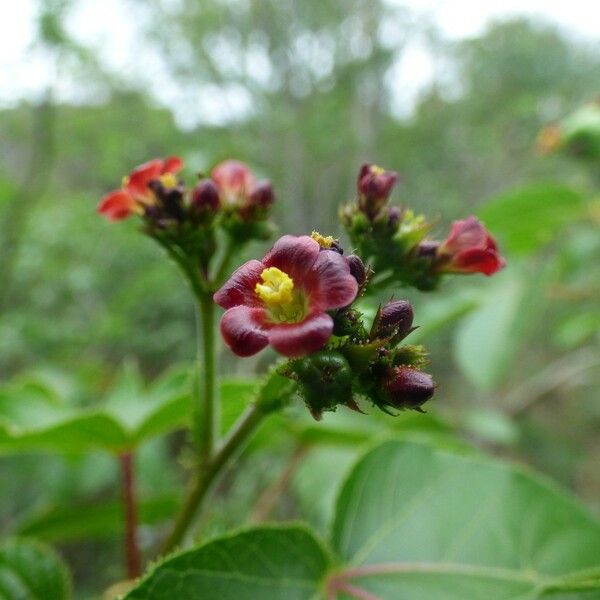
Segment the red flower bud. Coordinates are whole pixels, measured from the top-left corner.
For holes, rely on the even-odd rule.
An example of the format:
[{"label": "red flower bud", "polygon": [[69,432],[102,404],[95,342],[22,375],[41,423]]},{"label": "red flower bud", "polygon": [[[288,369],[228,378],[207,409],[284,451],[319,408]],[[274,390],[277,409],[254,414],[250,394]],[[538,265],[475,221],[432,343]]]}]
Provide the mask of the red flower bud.
[{"label": "red flower bud", "polygon": [[495,241],[480,221],[475,216],[471,216],[466,219],[453,222],[450,233],[447,238],[438,248],[436,254],[437,270],[441,272],[464,273],[482,273],[489,276],[495,273],[507,264],[498,251]]},{"label": "red flower bud", "polygon": [[413,310],[410,302],[403,300],[390,301],[379,310],[374,321],[371,334],[372,337],[386,337],[394,335],[402,339],[408,335],[413,330],[412,326],[413,320]]},{"label": "red flower bud", "polygon": [[356,280],[359,286],[362,286],[365,281],[367,277],[367,271],[365,266],[363,262],[360,257],[354,254],[352,254],[345,257],[345,259],[350,269],[350,273]]},{"label": "red flower bud", "polygon": [[387,375],[383,382],[382,390],[384,398],[392,406],[399,409],[407,408],[412,409],[418,409],[429,399],[434,395],[435,385],[430,375],[411,367],[405,366],[393,367],[388,371]]},{"label": "red flower bud", "polygon": [[368,164],[363,164],[360,169],[357,181],[357,186],[359,198],[359,208],[372,219],[386,203],[392,190],[398,179],[398,173],[391,171],[387,171],[374,165]]},{"label": "red flower bud", "polygon": [[268,181],[259,181],[252,190],[249,197],[249,205],[266,208],[273,204],[275,199],[271,183]]},{"label": "red flower bud", "polygon": [[213,181],[209,179],[205,179],[197,184],[193,190],[192,193],[191,199],[193,206],[202,211],[212,212],[216,212],[220,205],[218,188]]}]

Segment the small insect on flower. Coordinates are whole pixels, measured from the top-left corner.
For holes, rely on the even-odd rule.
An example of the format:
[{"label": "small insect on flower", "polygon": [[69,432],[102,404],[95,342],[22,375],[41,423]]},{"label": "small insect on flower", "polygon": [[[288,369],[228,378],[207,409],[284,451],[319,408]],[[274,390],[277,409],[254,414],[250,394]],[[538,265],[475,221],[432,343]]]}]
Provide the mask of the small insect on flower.
[{"label": "small insect on flower", "polygon": [[494,274],[505,266],[506,262],[499,252],[495,241],[480,221],[475,216],[471,216],[466,219],[453,222],[450,233],[447,238],[436,248],[436,268],[439,272],[458,273],[482,273],[489,276]]},{"label": "small insect on flower", "polygon": [[240,356],[250,356],[270,345],[278,352],[289,357],[303,356],[320,350],[327,342],[333,332],[333,319],[326,311],[345,307],[353,302],[358,292],[358,285],[345,258],[334,250],[323,250],[315,240],[308,236],[297,236],[286,235],[278,240],[262,261],[252,260],[239,267],[225,284],[214,295],[215,302],[227,310],[221,319],[221,332],[226,343],[234,353]]},{"label": "small insect on flower", "polygon": [[104,196],[98,206],[97,211],[111,221],[123,220],[133,214],[143,214],[145,209],[154,205],[157,201],[156,194],[151,185],[152,182],[159,182],[165,189],[174,188],[179,184],[176,175],[183,167],[183,161],[178,156],[172,156],[165,159],[154,159],[135,168],[129,175],[124,178],[121,189],[115,190]]}]

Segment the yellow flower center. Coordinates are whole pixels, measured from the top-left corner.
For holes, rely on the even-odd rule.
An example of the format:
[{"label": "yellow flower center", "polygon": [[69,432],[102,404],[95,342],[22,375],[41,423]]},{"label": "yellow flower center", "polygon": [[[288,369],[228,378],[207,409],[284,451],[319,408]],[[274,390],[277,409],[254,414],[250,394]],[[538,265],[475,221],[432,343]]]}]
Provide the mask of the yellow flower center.
[{"label": "yellow flower center", "polygon": [[338,241],[332,236],[324,236],[317,231],[313,231],[310,237],[318,243],[320,247],[325,249],[329,249]]},{"label": "yellow flower center", "polygon": [[381,175],[385,173],[385,169],[379,166],[375,165],[371,165],[370,170],[371,174],[377,176]]},{"label": "yellow flower center", "polygon": [[171,172],[167,172],[160,176],[159,180],[164,187],[168,189],[174,188],[178,185],[178,181],[175,175]]},{"label": "yellow flower center", "polygon": [[304,300],[302,295],[299,291],[294,289],[294,281],[288,274],[275,267],[271,267],[263,270],[261,274],[262,283],[257,283],[255,287],[255,293],[265,304],[273,321],[280,322],[294,323],[303,319],[306,313]]}]

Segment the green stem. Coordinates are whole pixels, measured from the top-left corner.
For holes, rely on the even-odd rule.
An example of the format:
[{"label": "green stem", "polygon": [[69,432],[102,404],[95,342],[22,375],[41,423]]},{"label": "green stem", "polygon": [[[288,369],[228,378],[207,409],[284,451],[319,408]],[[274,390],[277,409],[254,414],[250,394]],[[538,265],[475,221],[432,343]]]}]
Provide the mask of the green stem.
[{"label": "green stem", "polygon": [[213,280],[216,286],[220,286],[225,278],[229,271],[231,262],[240,246],[232,237],[228,237],[225,249],[219,265],[216,270]]},{"label": "green stem", "polygon": [[215,306],[211,296],[205,293],[199,296],[199,303],[202,341],[201,354],[201,379],[199,387],[199,404],[197,408],[199,418],[196,422],[199,434],[199,446],[200,466],[209,462],[212,455],[218,433],[219,413],[217,403],[215,384],[215,329],[214,324]]},{"label": "green stem", "polygon": [[189,492],[182,509],[177,517],[173,528],[162,549],[163,554],[168,553],[181,543],[193,520],[199,508],[216,479],[228,462],[260,424],[269,413],[254,403],[247,408],[238,420],[213,456],[198,473]]}]

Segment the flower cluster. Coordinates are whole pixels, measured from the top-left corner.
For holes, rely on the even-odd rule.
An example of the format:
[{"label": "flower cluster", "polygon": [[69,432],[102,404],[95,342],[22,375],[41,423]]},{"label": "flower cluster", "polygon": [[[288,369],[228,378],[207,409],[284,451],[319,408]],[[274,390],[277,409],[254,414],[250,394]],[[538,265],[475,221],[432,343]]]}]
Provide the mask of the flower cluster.
[{"label": "flower cluster", "polygon": [[100,202],[97,211],[111,221],[119,221],[138,214],[143,220],[145,232],[166,247],[172,255],[191,259],[205,269],[216,250],[215,231],[221,226],[240,245],[251,239],[266,239],[270,236],[272,228],[266,219],[275,197],[269,181],[259,181],[244,163],[234,160],[227,160],[215,166],[208,177],[202,177],[192,189],[188,189],[178,175],[183,167],[183,162],[179,157],[173,156],[166,159],[155,159],[135,168],[123,181],[121,188],[108,193]]},{"label": "flower cluster", "polygon": [[376,278],[372,289],[385,287],[391,284],[410,285],[422,290],[435,289],[443,273],[480,273],[491,275],[503,267],[505,263],[499,253],[495,242],[482,223],[472,216],[464,220],[455,221],[447,238],[443,241],[431,241],[426,238],[433,226],[421,215],[416,215],[409,209],[389,204],[389,197],[398,179],[397,174],[366,163],[360,169],[357,182],[357,199],[342,208],[340,216],[353,244],[362,256],[370,261]]},{"label": "flower cluster", "polygon": [[249,261],[236,270],[229,279],[214,295],[214,300],[226,310],[221,321],[221,331],[226,344],[238,356],[250,356],[270,345],[279,353],[291,359],[280,368],[280,372],[297,381],[301,394],[314,417],[319,418],[323,411],[334,410],[341,404],[359,411],[356,397],[369,399],[382,410],[409,408],[417,409],[433,395],[434,385],[430,376],[419,370],[426,362],[423,348],[399,344],[412,330],[413,314],[411,305],[406,301],[391,301],[380,308],[370,328],[366,328],[365,319],[354,303],[367,284],[367,269],[357,255],[344,256],[338,241],[314,232],[312,236],[285,236],[279,239],[263,259]]},{"label": "flower cluster", "polygon": [[[269,346],[287,359],[278,369],[280,374],[293,380],[314,418],[343,405],[361,412],[359,401],[368,400],[385,412],[406,409],[421,410],[436,388],[430,375],[422,371],[427,363],[425,348],[404,343],[413,329],[413,309],[409,301],[392,299],[380,306],[373,320],[360,310],[359,297],[395,285],[410,285],[423,290],[433,289],[444,273],[482,273],[490,276],[505,265],[494,240],[482,224],[473,216],[454,222],[445,241],[431,241],[427,237],[433,226],[422,216],[390,203],[390,197],[399,175],[370,164],[363,165],[358,173],[356,199],[341,209],[341,217],[356,253],[345,255],[338,239],[313,232],[311,236],[282,236],[261,260],[250,260],[238,268],[223,284],[231,257],[249,239],[265,239],[272,231],[267,219],[274,197],[270,182],[258,180],[245,164],[234,160],[223,161],[189,190],[178,176],[184,165],[179,157],[153,160],[134,169],[123,181],[121,188],[104,196],[97,210],[113,222],[139,214],[146,233],[159,242],[182,268],[203,306],[212,299],[225,310],[219,326],[225,343],[237,356],[248,357]],[[220,251],[218,229],[228,236],[229,247]],[[216,269],[211,262],[215,256],[221,259]]]}]

